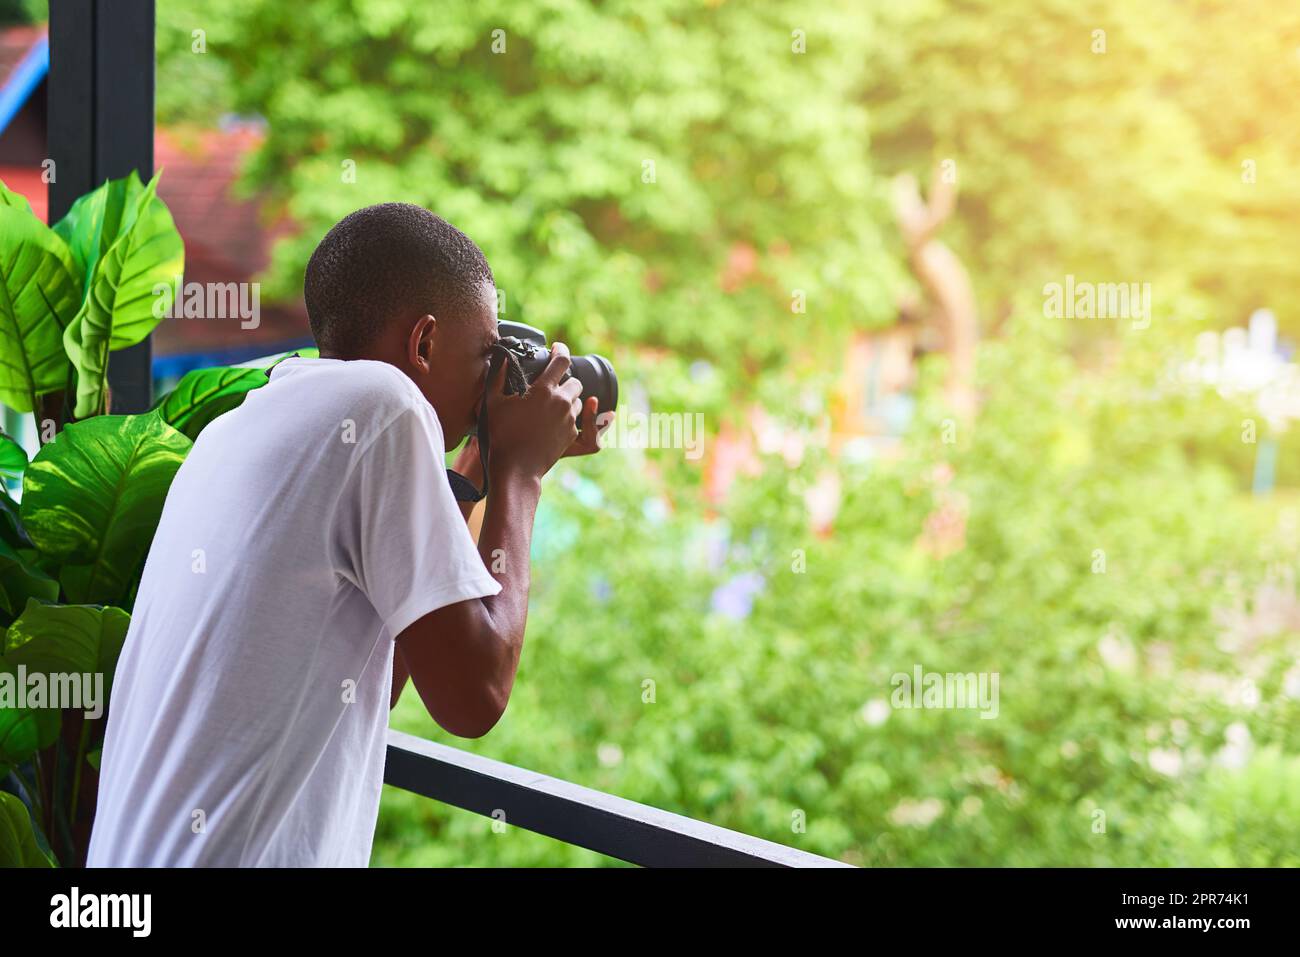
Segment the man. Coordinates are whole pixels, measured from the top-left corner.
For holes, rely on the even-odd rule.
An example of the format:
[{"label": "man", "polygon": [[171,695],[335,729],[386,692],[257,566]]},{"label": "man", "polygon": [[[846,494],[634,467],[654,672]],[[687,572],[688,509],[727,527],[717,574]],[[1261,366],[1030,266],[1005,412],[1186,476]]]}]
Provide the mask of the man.
[{"label": "man", "polygon": [[[111,698],[88,866],[366,866],[369,861],[385,762],[387,717],[409,675],[432,718],[453,735],[478,738],[493,727],[506,708],[520,656],[527,610],[530,541],[541,478],[561,456],[596,451],[596,399],[581,409],[579,382],[559,382],[570,364],[566,346],[554,343],[549,364],[523,396],[504,395],[502,373],[486,381],[496,332],[494,280],[483,254],[465,234],[418,206],[389,203],[360,210],[343,219],[321,240],[306,269],[305,299],[320,358],[289,357],[271,368],[268,384],[204,429],[174,480],[147,560]],[[448,483],[442,458],[474,427],[484,389],[489,390],[489,492],[477,550]],[[473,440],[456,462],[459,472],[483,481]]]}]

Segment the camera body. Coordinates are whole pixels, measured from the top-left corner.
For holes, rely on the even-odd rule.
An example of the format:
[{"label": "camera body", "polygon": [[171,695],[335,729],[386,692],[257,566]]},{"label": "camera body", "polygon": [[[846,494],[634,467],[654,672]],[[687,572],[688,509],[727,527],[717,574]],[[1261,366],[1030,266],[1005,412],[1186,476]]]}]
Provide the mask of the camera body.
[{"label": "camera body", "polygon": [[[571,356],[570,368],[561,381],[576,377],[584,386],[581,399],[584,405],[589,397],[595,396],[598,400],[598,416],[616,409],[618,398],[618,382],[616,374],[609,360],[597,354]],[[549,363],[550,355],[545,333],[537,328],[518,322],[498,321],[498,330],[502,343],[517,359],[527,381],[531,384]],[[582,429],[582,417],[578,416],[578,428]]]}]

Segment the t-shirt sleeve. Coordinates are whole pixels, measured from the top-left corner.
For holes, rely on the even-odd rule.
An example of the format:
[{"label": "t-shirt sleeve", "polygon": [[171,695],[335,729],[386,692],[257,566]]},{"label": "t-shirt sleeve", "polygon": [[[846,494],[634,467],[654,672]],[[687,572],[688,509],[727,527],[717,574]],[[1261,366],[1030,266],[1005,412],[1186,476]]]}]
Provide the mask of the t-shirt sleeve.
[{"label": "t-shirt sleeve", "polygon": [[499,593],[502,586],[487,572],[452,492],[445,471],[442,432],[432,408],[410,408],[399,413],[359,454],[342,489],[335,517],[334,549],[339,572],[367,596],[393,639],[418,618],[449,604]]}]

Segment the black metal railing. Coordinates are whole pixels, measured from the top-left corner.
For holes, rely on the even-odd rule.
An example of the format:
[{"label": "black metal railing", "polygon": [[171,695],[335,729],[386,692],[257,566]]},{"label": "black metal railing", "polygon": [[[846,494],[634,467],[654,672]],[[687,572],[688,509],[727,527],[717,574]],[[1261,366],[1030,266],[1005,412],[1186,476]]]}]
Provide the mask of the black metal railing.
[{"label": "black metal railing", "polygon": [[390,729],[385,776],[388,784],[519,827],[637,865],[655,867],[847,867],[851,865],[685,817]]}]

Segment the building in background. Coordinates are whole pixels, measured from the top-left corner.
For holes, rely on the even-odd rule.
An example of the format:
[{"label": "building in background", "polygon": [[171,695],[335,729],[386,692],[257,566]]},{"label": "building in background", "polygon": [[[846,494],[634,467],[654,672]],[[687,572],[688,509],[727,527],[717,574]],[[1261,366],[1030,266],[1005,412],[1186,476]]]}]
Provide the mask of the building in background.
[{"label": "building in background", "polygon": [[[185,283],[253,283],[268,264],[274,240],[294,228],[287,220],[268,215],[260,198],[238,198],[233,188],[244,158],[257,148],[265,134],[261,123],[234,118],[211,130],[158,128],[155,139],[155,169],[163,169],[158,192],[169,208],[185,244]],[[0,180],[30,201],[35,214],[48,222],[46,127],[46,97],[49,51],[46,26],[37,24],[0,28]],[[236,318],[165,318],[153,333],[153,370],[156,389],[163,390],[190,369],[241,362],[312,344],[302,298],[281,304],[261,301],[256,325]]]}]

